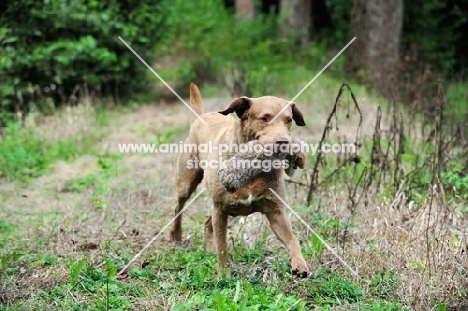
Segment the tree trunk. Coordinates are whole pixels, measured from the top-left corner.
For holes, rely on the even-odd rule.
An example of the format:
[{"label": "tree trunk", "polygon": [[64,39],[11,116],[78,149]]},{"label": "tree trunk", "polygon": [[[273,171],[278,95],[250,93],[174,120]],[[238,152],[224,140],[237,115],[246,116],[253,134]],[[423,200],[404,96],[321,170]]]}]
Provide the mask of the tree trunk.
[{"label": "tree trunk", "polygon": [[370,81],[372,86],[381,92],[384,97],[390,99],[397,99],[396,89],[397,64],[399,59],[399,49],[403,17],[403,0],[354,0],[351,14],[350,37],[356,37],[356,41],[351,45],[347,54],[346,66],[348,71],[354,74],[356,77]]},{"label": "tree trunk", "polygon": [[244,19],[253,20],[255,17],[255,0],[236,0],[235,3],[235,11],[236,15],[240,16],[246,18]]},{"label": "tree trunk", "polygon": [[311,0],[280,0],[280,14],[283,21],[282,35],[292,40],[297,44],[304,48],[308,47],[310,40],[311,14]]}]

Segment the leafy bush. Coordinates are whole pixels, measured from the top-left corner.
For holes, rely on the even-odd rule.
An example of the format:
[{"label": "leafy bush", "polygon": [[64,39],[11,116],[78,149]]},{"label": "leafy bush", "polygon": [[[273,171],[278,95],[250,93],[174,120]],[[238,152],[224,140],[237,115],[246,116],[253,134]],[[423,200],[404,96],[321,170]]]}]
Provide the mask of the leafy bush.
[{"label": "leafy bush", "polygon": [[463,166],[457,163],[453,163],[453,167],[452,170],[443,172],[441,174],[442,180],[441,178],[442,183],[450,193],[453,193],[465,200],[468,198],[468,178],[466,170]]},{"label": "leafy bush", "polygon": [[41,111],[48,102],[45,98],[53,98],[53,107],[77,97],[111,97],[115,99],[142,88],[145,82],[144,75],[146,69],[118,38],[120,36],[145,59],[160,39],[160,28],[163,20],[160,12],[161,2],[156,0],[135,2],[130,0],[103,2],[92,0],[86,2],[59,0],[42,1],[32,0],[10,1],[1,15],[0,48],[3,52],[0,56],[0,113],[0,122],[11,119],[13,115],[4,113],[21,110],[24,114],[35,105]]}]

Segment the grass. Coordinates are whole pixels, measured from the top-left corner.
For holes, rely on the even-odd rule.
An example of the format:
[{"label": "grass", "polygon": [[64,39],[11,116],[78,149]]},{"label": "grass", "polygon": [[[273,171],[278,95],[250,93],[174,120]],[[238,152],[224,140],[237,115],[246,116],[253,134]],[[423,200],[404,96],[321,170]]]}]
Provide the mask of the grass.
[{"label": "grass", "polygon": [[[133,268],[130,272],[130,279],[120,280],[116,275],[117,267],[132,255],[122,250],[117,243],[109,243],[101,256],[90,253],[84,256],[71,256],[65,259],[58,256],[29,254],[25,253],[2,257],[2,268],[4,276],[3,293],[13,292],[18,295],[14,280],[26,272],[33,270],[40,276],[44,270],[52,274],[49,288],[35,288],[26,297],[11,304],[7,310],[39,309],[53,306],[57,309],[78,310],[125,310],[131,308],[152,308],[158,306],[165,309],[178,310],[307,310],[314,307],[326,310],[333,306],[352,306],[357,310],[406,310],[400,304],[379,300],[392,295],[392,289],[396,282],[393,274],[383,272],[374,279],[366,291],[359,282],[350,280],[333,269],[317,269],[309,279],[291,282],[287,256],[282,256],[274,259],[270,267],[265,267],[266,271],[258,267],[258,254],[270,254],[275,251],[262,245],[258,249],[248,250],[240,244],[236,246],[236,267],[232,278],[226,279],[218,276],[216,270],[216,259],[214,254],[203,252],[201,240],[195,240],[195,250],[190,251],[178,247],[145,256],[142,266]],[[268,281],[265,281],[265,273],[269,274]],[[119,259],[114,256],[115,252],[119,252]]]},{"label": "grass", "polygon": [[104,198],[104,195],[110,190],[108,183],[109,180],[116,177],[125,171],[125,169],[117,166],[117,161],[122,158],[119,156],[109,156],[105,158],[99,158],[97,162],[99,169],[97,172],[88,174],[84,176],[71,179],[67,182],[63,189],[66,192],[75,192],[79,193],[89,189],[91,193],[91,201],[95,206],[97,208],[102,210],[107,207],[108,203]]},{"label": "grass", "polygon": [[467,82],[452,82],[448,84],[446,94],[447,101],[449,104],[448,114],[452,114],[456,115],[459,121],[463,122],[466,114],[468,110],[468,98],[466,95],[466,90],[468,87]]},{"label": "grass", "polygon": [[0,176],[7,178],[9,180],[24,180],[31,177],[36,177],[43,174],[53,161],[62,160],[69,160],[75,157],[80,153],[75,144],[72,140],[65,140],[53,142],[45,142],[31,129],[22,129],[19,125],[11,124],[4,130],[2,142],[0,146]]},{"label": "grass", "polygon": [[60,160],[69,161],[85,154],[95,153],[92,147],[102,135],[102,129],[107,124],[108,113],[104,111],[97,111],[97,113],[89,113],[89,117],[94,118],[93,122],[100,125],[95,127],[94,133],[81,132],[74,136],[63,135],[57,139],[50,139],[45,133],[40,133],[32,127],[23,127],[15,123],[11,123],[0,132],[0,178],[4,178],[9,181],[15,181],[24,182],[31,178],[34,178],[45,174],[50,165]]}]

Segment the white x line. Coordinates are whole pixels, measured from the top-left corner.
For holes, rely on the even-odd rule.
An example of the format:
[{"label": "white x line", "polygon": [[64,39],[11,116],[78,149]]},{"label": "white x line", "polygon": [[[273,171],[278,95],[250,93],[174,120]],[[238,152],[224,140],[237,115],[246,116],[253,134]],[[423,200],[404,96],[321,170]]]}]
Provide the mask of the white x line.
[{"label": "white x line", "polygon": [[311,80],[307,85],[303,87],[301,91],[292,99],[289,101],[287,105],[280,110],[280,112],[268,123],[270,124],[290,106],[294,101],[296,99],[311,85],[315,80],[318,76],[319,76],[327,69],[329,65],[335,61],[344,51],[348,46],[352,44],[356,38],[355,36],[335,57]]},{"label": "white x line", "polygon": [[120,275],[125,272],[126,269],[151,245],[179,216],[194,202],[196,198],[201,195],[202,192],[206,190],[206,188],[204,188],[199,192],[188,202],[184,208],[169,221],[155,236],[141,249],[139,253],[138,253],[129,261],[125,267],[121,269],[118,275]]},{"label": "white x line", "polygon": [[280,197],[278,193],[271,188],[269,188],[272,193],[294,214],[314,235],[320,240],[322,244],[326,246],[326,248],[336,256],[340,261],[353,275],[358,276],[357,272],[348,265],[331,247],[330,245],[325,242],[321,236],[304,221],[287,203]]},{"label": "white x line", "polygon": [[182,101],[185,105],[192,113],[196,115],[196,116],[202,123],[207,124],[200,115],[196,113],[194,109],[181,98],[164,80],[146,63],[120,36],[118,37],[126,46],[143,64],[158,78],[159,78],[164,85],[171,90],[174,95]]}]

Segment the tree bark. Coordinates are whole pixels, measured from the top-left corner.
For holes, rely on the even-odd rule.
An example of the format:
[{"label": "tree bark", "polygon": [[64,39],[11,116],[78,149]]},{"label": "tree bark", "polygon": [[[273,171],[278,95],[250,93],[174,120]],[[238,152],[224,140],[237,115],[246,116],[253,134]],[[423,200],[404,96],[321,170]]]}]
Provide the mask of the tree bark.
[{"label": "tree bark", "polygon": [[301,47],[306,48],[308,47],[310,40],[311,14],[311,0],[280,0],[280,14],[283,22],[282,35],[290,39]]},{"label": "tree bark", "polygon": [[235,12],[237,16],[240,16],[248,20],[253,20],[255,17],[255,0],[236,0],[235,3]]},{"label": "tree bark", "polygon": [[388,99],[396,99],[397,65],[399,58],[399,47],[400,43],[403,18],[403,0],[354,0],[351,14],[350,37],[356,37],[356,41],[351,46],[347,53],[346,68],[357,77],[369,81],[373,87],[380,91],[383,96]]}]

